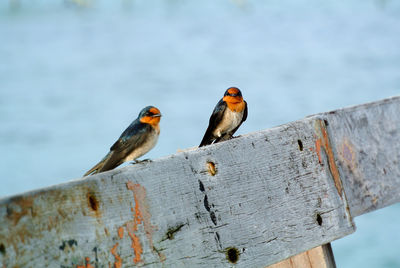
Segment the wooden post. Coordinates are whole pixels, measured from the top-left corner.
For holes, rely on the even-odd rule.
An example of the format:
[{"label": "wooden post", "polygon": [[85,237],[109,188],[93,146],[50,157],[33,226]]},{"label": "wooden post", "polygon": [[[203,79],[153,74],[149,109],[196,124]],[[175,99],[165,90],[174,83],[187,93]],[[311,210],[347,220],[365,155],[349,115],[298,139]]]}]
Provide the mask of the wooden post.
[{"label": "wooden post", "polygon": [[284,260],[278,263],[268,266],[268,268],[316,268],[314,267],[323,268],[335,268],[336,266],[332,250],[330,243],[320,246],[315,248]]},{"label": "wooden post", "polygon": [[[0,200],[0,264],[6,267],[130,267],[134,266],[167,267],[202,267],[206,266],[265,267],[355,232],[353,217],[400,201],[400,98],[393,98],[377,102],[316,115],[271,129],[259,131],[224,142],[173,155],[147,163],[142,163]],[[307,252],[310,263],[314,260],[314,255],[322,255],[329,260],[329,246]],[[290,260],[305,259],[304,254]]]}]

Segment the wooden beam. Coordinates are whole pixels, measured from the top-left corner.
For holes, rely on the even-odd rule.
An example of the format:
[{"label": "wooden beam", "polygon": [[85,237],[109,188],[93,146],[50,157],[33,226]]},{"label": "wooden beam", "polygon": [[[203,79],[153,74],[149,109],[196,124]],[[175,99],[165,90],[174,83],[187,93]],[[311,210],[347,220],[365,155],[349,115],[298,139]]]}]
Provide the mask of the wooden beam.
[{"label": "wooden beam", "polygon": [[[397,119],[369,114],[379,112],[392,114],[400,112],[399,97],[388,100],[310,117],[278,127],[253,133],[224,142],[145,163],[138,164],[55,186],[0,200],[0,263],[7,267],[20,266],[50,266],[72,267],[90,265],[100,267],[129,267],[137,265],[185,267],[220,266],[255,267],[273,264],[294,255],[352,233],[355,229],[350,213],[358,214],[399,201],[399,194],[387,189],[392,182],[398,189],[398,160],[399,153],[389,149],[384,151],[382,146],[389,145],[398,150],[399,130],[400,124],[392,125]],[[364,176],[363,184],[343,166],[349,158],[354,164],[350,170],[361,172],[374,160],[378,162],[377,154],[390,162],[376,163],[374,167],[387,169],[383,185],[371,187],[370,183],[377,183]],[[377,151],[374,158],[365,157],[361,152],[362,147]],[[376,187],[376,198],[365,197]],[[374,122],[391,133],[372,127]],[[367,115],[367,126],[361,118],[354,115]],[[342,140],[334,136],[344,132]],[[386,142],[375,141],[382,136]],[[348,189],[361,186],[361,190]],[[385,195],[391,192],[395,197]]]},{"label": "wooden beam", "polygon": [[269,268],[317,268],[315,267],[322,268],[335,268],[336,266],[333,255],[332,250],[330,243],[325,245],[317,247],[305,252],[289,258],[277,263],[267,267]]},{"label": "wooden beam", "polygon": [[342,182],[345,189],[351,215],[355,217],[377,209],[382,208],[400,201],[400,103],[400,96],[381,101],[339,110],[324,114],[323,118],[328,124],[327,128]]},{"label": "wooden beam", "polygon": [[[347,198],[349,202],[349,208],[353,217],[384,207],[399,201],[400,187],[399,151],[400,147],[397,142],[400,123],[398,98],[391,98],[379,102],[367,104],[362,106],[343,109],[327,113],[321,116],[331,137],[332,151],[336,157],[341,176],[341,183],[345,184]],[[301,267],[336,267],[331,248],[329,244],[304,252],[268,267],[272,268]],[[369,109],[359,109],[367,105]],[[319,255],[318,252],[325,252]]]}]

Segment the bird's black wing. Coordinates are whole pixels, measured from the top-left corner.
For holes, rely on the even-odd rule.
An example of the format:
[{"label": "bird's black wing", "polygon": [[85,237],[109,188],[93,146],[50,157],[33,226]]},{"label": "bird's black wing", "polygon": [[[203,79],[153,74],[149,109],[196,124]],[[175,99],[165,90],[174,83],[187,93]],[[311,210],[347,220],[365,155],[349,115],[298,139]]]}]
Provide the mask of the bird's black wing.
[{"label": "bird's black wing", "polygon": [[215,108],[214,109],[209,121],[209,125],[201,142],[199,146],[200,147],[211,144],[215,138],[213,134],[212,133],[223,118],[224,112],[227,106],[226,102],[221,99],[217,104]]},{"label": "bird's black wing", "polygon": [[131,123],[131,124],[121,135],[117,141],[111,146],[110,151],[104,158],[84,175],[85,176],[113,169],[123,163],[124,158],[135,148],[141,146],[146,140],[148,136],[151,131],[151,126],[147,124],[142,123],[137,119]]},{"label": "bird's black wing", "polygon": [[123,163],[124,158],[130,154],[134,149],[141,146],[147,141],[148,137],[152,131],[152,127],[148,124],[146,124],[139,122],[134,122],[137,124],[133,124],[126,129],[121,135],[119,139],[111,146],[110,150],[111,154],[109,158],[103,166],[102,171],[108,170],[108,168],[112,169],[119,165]]},{"label": "bird's black wing", "polygon": [[248,114],[248,108],[246,100],[245,102],[244,100],[245,104],[245,108],[242,120],[242,124],[247,118]]},{"label": "bird's black wing", "polygon": [[135,122],[125,130],[117,141],[111,146],[110,150],[110,154],[108,158],[104,163],[103,167],[98,171],[101,172],[113,169],[123,163],[124,159],[136,148],[139,147],[145,143],[152,130],[150,125],[139,122]]},{"label": "bird's black wing", "polygon": [[147,136],[144,134],[148,133],[151,128],[151,126],[147,124],[141,123],[139,120],[135,120],[121,135],[117,141],[111,146],[110,151],[119,152],[121,152],[127,149],[133,145],[138,146],[142,144],[145,141]]}]

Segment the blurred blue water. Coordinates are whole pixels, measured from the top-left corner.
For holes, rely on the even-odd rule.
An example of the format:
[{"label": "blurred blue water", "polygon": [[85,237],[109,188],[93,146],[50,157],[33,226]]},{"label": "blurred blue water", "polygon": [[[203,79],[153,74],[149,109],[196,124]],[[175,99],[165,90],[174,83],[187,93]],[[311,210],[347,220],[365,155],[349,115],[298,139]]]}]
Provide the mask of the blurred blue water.
[{"label": "blurred blue water", "polygon": [[[145,105],[155,105],[162,111],[161,134],[158,144],[146,157],[157,158],[173,153],[177,150],[198,145],[206,128],[211,111],[228,86],[239,86],[249,105],[249,118],[239,130],[238,134],[260,130],[298,119],[311,114],[400,94],[400,2],[386,0],[318,1],[254,1],[236,0],[191,2],[178,0],[159,1],[70,1],[20,1],[0,1],[0,169],[2,173],[0,197],[54,184],[79,177],[106,154],[110,146]],[[400,267],[399,204],[356,219],[357,233],[332,243],[338,267]]]}]

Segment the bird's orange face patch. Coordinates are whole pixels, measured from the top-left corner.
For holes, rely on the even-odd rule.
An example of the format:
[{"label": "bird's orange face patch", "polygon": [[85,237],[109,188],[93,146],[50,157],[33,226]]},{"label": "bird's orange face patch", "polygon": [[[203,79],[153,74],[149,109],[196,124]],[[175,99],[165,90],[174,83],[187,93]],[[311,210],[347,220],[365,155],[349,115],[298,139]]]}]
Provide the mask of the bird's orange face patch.
[{"label": "bird's orange face patch", "polygon": [[238,112],[240,112],[244,109],[245,105],[243,98],[239,89],[235,87],[232,87],[228,89],[227,90],[225,94],[224,93],[223,102],[224,100],[227,104],[230,110]]},{"label": "bird's orange face patch", "polygon": [[153,107],[149,109],[145,116],[144,116],[140,118],[140,122],[149,124],[153,126],[157,126],[160,121],[161,117],[161,115],[160,110],[154,107]]},{"label": "bird's orange face patch", "polygon": [[[231,111],[238,112],[242,112],[245,108],[245,102],[244,102],[242,97],[238,97],[242,99],[240,101],[230,102],[225,100],[226,97],[224,97],[225,102],[226,102],[228,107]],[[230,97],[232,98],[239,98],[237,97]],[[227,96],[229,97],[231,96]]]},{"label": "bird's orange face patch", "polygon": [[230,103],[235,104],[243,102],[243,97],[241,96],[224,96],[223,98],[223,102],[224,101],[229,104]]},{"label": "bird's orange face patch", "polygon": [[141,119],[140,117],[140,122],[149,124],[154,126],[158,125],[158,124],[160,121],[161,117],[144,116]]}]

